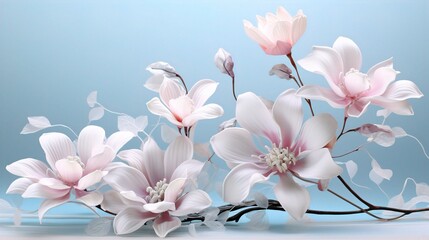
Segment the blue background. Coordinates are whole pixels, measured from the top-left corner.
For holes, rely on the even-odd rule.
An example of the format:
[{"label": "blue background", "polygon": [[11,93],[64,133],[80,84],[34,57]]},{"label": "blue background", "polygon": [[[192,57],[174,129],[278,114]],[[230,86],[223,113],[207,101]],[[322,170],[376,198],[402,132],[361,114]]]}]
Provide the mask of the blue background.
[{"label": "blue background", "polygon": [[[152,62],[167,61],[182,75],[189,87],[199,79],[209,78],[220,82],[218,90],[209,101],[220,104],[225,109],[225,115],[218,119],[201,122],[197,128],[196,141],[205,142],[215,133],[220,123],[234,116],[235,103],[231,93],[230,79],[218,71],[213,62],[213,56],[221,46],[231,53],[234,59],[238,93],[253,91],[267,98],[274,99],[280,92],[295,85],[267,74],[275,63],[289,63],[284,56],[268,56],[244,33],[242,20],[246,19],[256,24],[256,16],[275,11],[278,6],[284,6],[292,15],[301,8],[308,17],[307,31],[294,48],[293,53],[296,60],[306,56],[314,45],[331,46],[338,36],[345,36],[352,39],[360,46],[363,56],[363,73],[375,64],[390,57],[394,57],[394,67],[402,73],[396,79],[409,79],[417,83],[423,93],[429,93],[428,75],[429,37],[427,26],[429,22],[429,1],[419,0],[411,2],[406,0],[360,1],[243,1],[209,1],[205,0],[173,1],[162,0],[154,1],[2,1],[0,3],[0,198],[12,199],[4,193],[15,177],[5,170],[6,165],[23,158],[29,157],[44,160],[43,153],[38,142],[39,133],[28,135],[19,135],[29,116],[47,116],[53,124],[60,123],[68,125],[78,132],[88,123],[86,97],[92,90],[97,90],[100,102],[110,109],[126,113],[132,116],[149,115],[149,125],[153,126],[158,120],[146,110],[146,101],[157,95],[144,88],[143,84],[150,75],[144,68]],[[381,185],[390,196],[398,194],[406,177],[413,177],[419,182],[428,182],[429,160],[425,158],[419,146],[411,138],[398,139],[394,146],[388,149],[373,145],[368,148],[383,167],[393,169],[394,175],[390,182],[386,182]],[[401,126],[409,133],[419,138],[425,146],[429,146],[427,122],[429,101],[425,97],[419,100],[412,100],[415,116],[390,116],[387,123],[392,126]],[[357,189],[376,203],[386,203],[386,198],[368,178],[370,160],[366,154],[358,153],[338,160],[342,161],[355,160],[360,167],[356,181],[369,187],[373,190]],[[328,209],[348,207],[340,202],[333,207],[328,194],[315,191],[311,207]],[[356,135],[345,135],[337,145],[335,153],[343,153],[364,142],[364,138]],[[348,126],[355,127],[368,122],[380,123],[382,119],[375,116],[377,107],[372,106],[362,118],[350,120]],[[116,130],[116,116],[107,115],[101,120],[93,123],[104,127],[109,135]],[[325,102],[313,102],[317,113],[329,111],[341,122],[343,110],[331,109]],[[300,70],[305,83],[327,84],[320,76]],[[342,187],[334,180],[331,186],[344,194]],[[27,198],[23,203],[31,205],[38,202]],[[135,142],[127,146],[137,147]],[[407,193],[413,195],[412,188]]]}]

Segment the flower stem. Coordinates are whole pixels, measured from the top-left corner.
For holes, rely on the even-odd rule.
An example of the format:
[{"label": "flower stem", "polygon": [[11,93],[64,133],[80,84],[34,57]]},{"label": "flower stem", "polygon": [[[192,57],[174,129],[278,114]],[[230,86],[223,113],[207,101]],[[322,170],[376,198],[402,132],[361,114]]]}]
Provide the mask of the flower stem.
[{"label": "flower stem", "polygon": [[237,100],[237,98],[235,88],[235,76],[233,76],[232,78],[231,76],[232,82],[232,90],[233,96],[236,102]]}]

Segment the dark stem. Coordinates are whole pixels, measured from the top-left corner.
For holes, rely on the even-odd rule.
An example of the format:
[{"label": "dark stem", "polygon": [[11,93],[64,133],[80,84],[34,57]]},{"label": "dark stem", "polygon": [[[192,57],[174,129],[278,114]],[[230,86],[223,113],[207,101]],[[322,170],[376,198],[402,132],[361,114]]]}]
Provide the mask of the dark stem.
[{"label": "dark stem", "polygon": [[188,94],[188,90],[185,82],[181,75],[175,72],[168,71],[164,69],[158,68],[152,68],[154,69],[161,70],[165,72],[170,74],[174,74],[175,76],[175,77],[179,78],[181,82],[185,89],[186,94]]},{"label": "dark stem", "polygon": [[345,180],[340,176],[340,175],[336,177],[341,181],[341,182],[353,196],[354,196],[361,202],[370,208],[372,208],[377,207],[365,200],[351,188]]},{"label": "dark stem", "polygon": [[235,76],[233,76],[232,78],[231,76],[232,82],[232,91],[234,99],[237,101],[237,98],[235,88]]},{"label": "dark stem", "polygon": [[345,134],[345,129],[348,118],[347,116],[344,116],[343,122],[342,129],[336,140],[338,141],[341,137],[341,136]]}]

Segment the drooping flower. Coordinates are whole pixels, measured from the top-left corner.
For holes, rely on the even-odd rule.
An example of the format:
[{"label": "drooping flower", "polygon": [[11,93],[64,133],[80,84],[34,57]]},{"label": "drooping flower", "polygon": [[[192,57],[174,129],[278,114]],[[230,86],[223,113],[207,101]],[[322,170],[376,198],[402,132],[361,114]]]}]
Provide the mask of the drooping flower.
[{"label": "drooping flower", "polygon": [[215,55],[214,60],[215,64],[217,67],[221,72],[226,74],[233,78],[235,77],[234,70],[233,72],[234,63],[232,57],[229,52],[228,52],[222,48],[220,48]]},{"label": "drooping flower", "polygon": [[191,89],[187,95],[185,91],[178,83],[170,79],[165,78],[159,90],[160,98],[156,97],[153,98],[146,104],[150,112],[156,115],[162,116],[180,128],[193,126],[198,121],[204,119],[212,119],[223,115],[223,108],[216,104],[210,104],[204,105],[207,100],[216,90],[218,83],[212,80],[206,79],[198,81]]},{"label": "drooping flower", "polygon": [[[225,201],[237,204],[244,200],[248,195],[251,187],[256,183],[267,180],[272,175],[278,175],[281,179],[274,189],[274,193],[284,209],[295,218],[301,218],[309,206],[310,199],[308,191],[293,180],[293,175],[311,179],[329,179],[340,174],[341,168],[333,161],[329,151],[326,147],[335,136],[337,123],[333,117],[327,114],[316,115],[308,120],[303,124],[303,115],[301,98],[296,97],[295,90],[291,89],[282,93],[276,100],[271,110],[265,105],[261,98],[250,92],[242,94],[238,97],[236,108],[236,119],[241,127],[227,128],[212,137],[211,144],[215,153],[226,162],[228,166],[232,169],[225,179],[223,185],[223,196]],[[264,150],[257,147],[253,141],[253,135],[265,138],[269,143]]]},{"label": "drooping flower", "polygon": [[300,9],[294,18],[282,7],[279,7],[276,14],[271,13],[267,13],[265,17],[257,16],[258,26],[254,27],[249,21],[245,20],[243,21],[246,33],[250,38],[257,42],[267,55],[289,55],[293,46],[305,32],[307,23],[307,18]]},{"label": "drooping flower", "polygon": [[394,81],[396,77],[397,73],[393,68],[393,63],[391,58],[375,65],[365,74],[360,71],[362,61],[361,52],[358,46],[350,39],[343,37],[339,37],[335,42],[332,47],[327,47],[315,46],[311,54],[298,62],[303,68],[311,72],[323,75],[329,84],[330,89],[325,88],[315,85],[307,85],[298,90],[298,95],[310,99],[323,100],[329,103],[332,107],[339,108],[345,108],[345,116],[358,117],[362,115],[371,103],[377,105],[397,114],[404,115],[412,115],[413,111],[411,106],[406,99],[419,98],[423,96],[418,87],[412,81],[404,80]]},{"label": "drooping flower", "polygon": [[91,125],[84,128],[80,133],[77,142],[77,152],[74,144],[69,137],[64,134],[56,132],[46,133],[41,136],[39,140],[42,148],[45,153],[48,165],[36,159],[28,158],[17,161],[7,166],[6,169],[11,173],[20,177],[12,183],[7,191],[9,193],[20,194],[25,198],[39,198],[46,199],[41,205],[38,212],[40,221],[49,209],[65,203],[69,201],[72,194],[76,194],[76,200],[81,202],[88,206],[94,206],[100,204],[103,198],[102,194],[96,191],[86,191],[92,186],[100,182],[107,171],[118,150],[132,138],[133,134],[129,132],[117,132],[113,134],[106,140],[105,137],[105,131],[100,127]]},{"label": "drooping flower", "polygon": [[193,213],[197,213],[211,205],[211,200],[207,193],[201,190],[185,190],[187,183],[195,178],[201,170],[204,164],[199,161],[192,159],[193,153],[193,144],[187,137],[179,136],[170,144],[165,152],[160,149],[154,140],[150,139],[143,145],[142,150],[134,149],[120,152],[119,157],[128,162],[131,167],[115,168],[103,179],[114,189],[105,194],[105,198],[102,204],[102,208],[111,212],[118,213],[114,220],[114,229],[117,234],[126,234],[136,231],[147,222],[153,220],[153,227],[157,235],[162,237],[181,226],[181,221],[179,217]]},{"label": "drooping flower", "polygon": [[153,75],[145,82],[144,86],[148,89],[155,92],[159,92],[159,89],[164,79],[167,78],[179,82],[179,75],[176,71],[174,67],[173,67],[168,63],[160,61],[159,62],[155,62],[149,65],[146,69],[148,71]]}]

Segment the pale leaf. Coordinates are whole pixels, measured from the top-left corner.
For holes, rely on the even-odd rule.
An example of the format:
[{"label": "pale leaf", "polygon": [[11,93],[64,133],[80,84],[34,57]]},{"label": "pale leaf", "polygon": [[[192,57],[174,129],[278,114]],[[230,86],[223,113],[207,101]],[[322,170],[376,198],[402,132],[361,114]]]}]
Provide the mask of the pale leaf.
[{"label": "pale leaf", "polygon": [[34,133],[41,130],[43,129],[34,126],[28,123],[27,123],[21,131],[20,134],[27,134]]},{"label": "pale leaf", "polygon": [[93,236],[105,236],[109,234],[112,228],[113,220],[108,218],[102,217],[92,220],[89,224],[88,224],[85,230],[88,235]]},{"label": "pale leaf", "polygon": [[392,130],[396,138],[399,138],[404,137],[408,135],[405,131],[405,130],[400,127],[393,127]]},{"label": "pale leaf", "polygon": [[206,209],[205,209],[202,214],[204,217],[204,221],[215,221],[217,218],[220,210],[219,209],[219,208],[214,207],[210,207]]},{"label": "pale leaf", "polygon": [[97,91],[94,91],[90,93],[87,98],[87,103],[89,107],[93,108],[97,102]]},{"label": "pale leaf", "polygon": [[42,116],[35,116],[33,117],[28,117],[28,122],[33,126],[42,129],[46,128],[51,126],[51,124],[49,120],[46,117]]},{"label": "pale leaf", "polygon": [[136,136],[138,132],[138,129],[135,123],[135,119],[130,116],[126,115],[121,115],[119,116],[118,117],[118,129],[121,131],[128,131],[132,133]]},{"label": "pale leaf", "polygon": [[102,107],[94,107],[96,108],[92,108],[89,113],[88,117],[90,122],[93,121],[101,119],[104,115],[104,108]]},{"label": "pale leaf", "polygon": [[419,196],[424,195],[429,196],[429,185],[425,183],[416,183],[416,195]]},{"label": "pale leaf", "polygon": [[345,163],[347,172],[348,172],[350,179],[353,179],[357,172],[358,168],[358,166],[354,161],[350,160]]},{"label": "pale leaf", "polygon": [[269,74],[270,76],[275,75],[280,78],[289,80],[290,79],[293,77],[292,74],[292,70],[284,64],[277,64],[272,67],[272,68],[269,72]]},{"label": "pale leaf", "polygon": [[258,207],[264,208],[268,208],[269,203],[267,198],[266,196],[259,192],[255,192],[254,195],[255,202]]},{"label": "pale leaf", "polygon": [[413,197],[412,199],[405,203],[404,208],[407,209],[411,209],[415,208],[417,204],[422,203],[429,203],[429,196],[415,196],[417,197]]},{"label": "pale leaf", "polygon": [[148,124],[148,117],[146,116],[140,116],[136,118],[135,119],[135,124],[139,132],[144,131],[145,127],[146,128]]},{"label": "pale leaf", "polygon": [[253,212],[246,214],[246,216],[250,221],[245,225],[249,228],[253,230],[267,230],[269,227],[269,222],[266,216],[266,212],[264,211],[255,211],[257,212]]},{"label": "pale leaf", "polygon": [[166,125],[162,125],[161,128],[161,136],[162,140],[166,143],[170,143],[180,135],[180,133],[176,130]]},{"label": "pale leaf", "polygon": [[217,231],[224,231],[225,229],[225,227],[221,222],[217,221],[204,221],[204,223],[203,224],[207,226],[210,230]]}]

